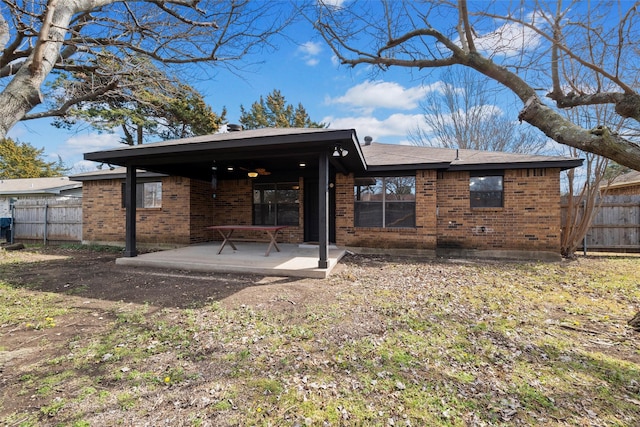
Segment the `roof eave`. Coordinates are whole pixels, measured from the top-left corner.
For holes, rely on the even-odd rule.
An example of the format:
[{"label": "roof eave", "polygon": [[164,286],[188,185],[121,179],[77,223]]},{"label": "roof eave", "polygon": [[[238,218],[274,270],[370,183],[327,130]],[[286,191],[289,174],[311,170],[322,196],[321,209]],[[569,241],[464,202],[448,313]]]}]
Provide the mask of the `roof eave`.
[{"label": "roof eave", "polygon": [[[155,146],[151,144],[85,153],[83,159],[100,162],[111,160],[126,159],[159,155],[178,153],[194,153],[200,151],[233,149],[237,151],[244,149],[253,149],[275,145],[288,145],[297,143],[324,142],[336,141],[348,139],[353,140],[355,145],[357,141],[353,136],[354,130],[338,130],[331,132],[305,133],[297,133],[280,135],[256,136],[248,136],[244,138],[238,138],[227,140],[205,140],[181,145],[175,144],[168,145],[162,144]],[[362,157],[362,151],[359,156]]]},{"label": "roof eave", "polygon": [[[104,174],[104,173],[92,175],[78,176],[73,176],[72,178],[77,181],[96,181],[101,180],[122,179],[126,179],[126,173],[119,173],[108,174]],[[137,171],[137,178],[147,178],[166,177],[169,175],[159,173],[143,171]]]},{"label": "roof eave", "polygon": [[564,170],[582,166],[583,162],[583,159],[572,159],[568,160],[553,160],[533,162],[516,162],[469,164],[453,164],[449,166],[448,171],[466,171],[489,170],[525,169],[561,168],[559,169]]},{"label": "roof eave", "polygon": [[440,162],[438,163],[431,163],[409,164],[385,165],[369,165],[367,168],[367,172],[381,172],[404,171],[426,170],[430,169],[433,170],[437,169],[438,170],[447,169],[449,166],[449,162]]}]

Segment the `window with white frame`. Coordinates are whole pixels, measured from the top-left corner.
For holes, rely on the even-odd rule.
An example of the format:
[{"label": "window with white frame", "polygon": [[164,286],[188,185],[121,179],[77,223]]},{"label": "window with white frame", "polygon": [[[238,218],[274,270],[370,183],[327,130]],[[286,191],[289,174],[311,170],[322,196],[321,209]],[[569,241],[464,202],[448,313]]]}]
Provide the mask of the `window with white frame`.
[{"label": "window with white frame", "polygon": [[415,227],[415,176],[391,176],[389,177],[360,177],[355,179],[354,192],[354,217],[356,227],[381,227],[385,228],[402,227]]},{"label": "window with white frame", "polygon": [[[162,208],[162,182],[158,181],[152,182],[138,182],[136,185],[136,208]],[[122,193],[122,207],[126,206],[125,184],[123,183],[121,187]]]}]

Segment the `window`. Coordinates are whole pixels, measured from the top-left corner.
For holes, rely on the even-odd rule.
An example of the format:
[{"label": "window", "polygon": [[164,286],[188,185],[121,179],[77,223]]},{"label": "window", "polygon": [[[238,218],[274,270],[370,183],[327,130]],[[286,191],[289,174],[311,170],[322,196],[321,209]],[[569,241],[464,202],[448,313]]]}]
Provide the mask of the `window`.
[{"label": "window", "polygon": [[284,225],[297,226],[299,223],[299,187],[298,183],[293,183],[274,183],[254,184],[253,191],[253,225]]},{"label": "window", "polygon": [[355,227],[415,227],[415,177],[401,176],[402,177],[356,178],[354,188],[354,203]]},{"label": "window", "polygon": [[470,177],[470,208],[482,208],[503,207],[503,176],[499,175],[491,175],[473,176]]},{"label": "window", "polygon": [[[162,208],[162,182],[145,182],[136,184],[136,208]],[[125,184],[123,183],[121,187],[122,189],[122,207],[126,207],[126,195]]]}]

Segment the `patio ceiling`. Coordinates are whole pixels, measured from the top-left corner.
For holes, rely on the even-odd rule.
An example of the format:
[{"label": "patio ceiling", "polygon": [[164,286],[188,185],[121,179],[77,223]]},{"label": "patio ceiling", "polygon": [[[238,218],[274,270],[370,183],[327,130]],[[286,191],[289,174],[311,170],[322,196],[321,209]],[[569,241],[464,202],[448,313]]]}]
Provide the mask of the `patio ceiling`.
[{"label": "patio ceiling", "polygon": [[[328,154],[331,163],[338,172],[361,172],[366,170],[366,164],[354,130],[341,130],[298,128],[269,128],[254,130],[233,132],[139,145],[88,153],[84,155],[84,159],[118,166],[132,166],[154,172],[203,180],[211,180],[211,167],[216,165],[218,179],[246,178],[248,171],[262,168],[273,174],[296,174],[300,175],[317,174],[319,157],[324,153]],[[337,146],[348,152],[344,157],[336,157],[332,155]]]}]

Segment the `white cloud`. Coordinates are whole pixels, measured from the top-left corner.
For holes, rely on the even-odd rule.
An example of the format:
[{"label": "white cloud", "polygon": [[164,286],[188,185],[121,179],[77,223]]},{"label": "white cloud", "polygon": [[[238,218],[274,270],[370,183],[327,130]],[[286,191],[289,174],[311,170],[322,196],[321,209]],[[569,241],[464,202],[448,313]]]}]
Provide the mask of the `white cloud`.
[{"label": "white cloud", "polygon": [[346,0],[318,0],[318,4],[325,7],[337,9],[341,8],[345,1]]},{"label": "white cloud", "polygon": [[329,98],[325,101],[329,104],[342,104],[352,108],[358,109],[366,113],[370,113],[377,108],[385,108],[399,110],[411,110],[417,108],[420,101],[430,92],[438,89],[441,84],[437,83],[427,86],[418,86],[406,88],[399,84],[394,82],[376,81],[367,81],[350,88],[344,95],[334,98]]},{"label": "white cloud", "polygon": [[316,66],[319,62],[318,55],[322,52],[322,45],[317,42],[308,41],[299,46],[297,51],[304,59],[306,64],[310,66]]},{"label": "white cloud", "polygon": [[70,175],[77,174],[87,172],[98,170],[98,163],[91,161],[82,160],[77,162],[73,164],[69,173],[67,174]]},{"label": "white cloud", "polygon": [[[365,136],[371,136],[376,141],[387,142],[392,140],[398,142],[406,139],[408,132],[414,129],[423,119],[421,114],[413,114],[415,115],[395,113],[381,120],[371,116],[349,117],[334,117],[330,116],[323,118],[322,122],[329,123],[329,127],[333,129],[355,129],[359,139],[363,141]],[[386,137],[387,141],[383,141]]]},{"label": "white cloud", "polygon": [[121,136],[117,134],[106,133],[102,134],[94,133],[89,133],[91,134],[78,135],[71,137],[65,141],[62,148],[66,157],[69,157],[89,152],[98,151],[105,149],[122,147],[120,140]]},{"label": "white cloud", "polygon": [[304,54],[312,56],[316,56],[320,53],[322,49],[322,45],[320,43],[316,42],[309,41],[299,46],[298,50]]},{"label": "white cloud", "polygon": [[[542,41],[542,37],[533,29],[514,22],[507,22],[492,32],[480,36],[474,39],[475,44],[477,49],[485,52],[491,56],[496,55],[503,55],[508,56],[520,54],[528,50],[532,50],[538,47]],[[533,20],[534,16],[532,14],[529,18]]]}]

